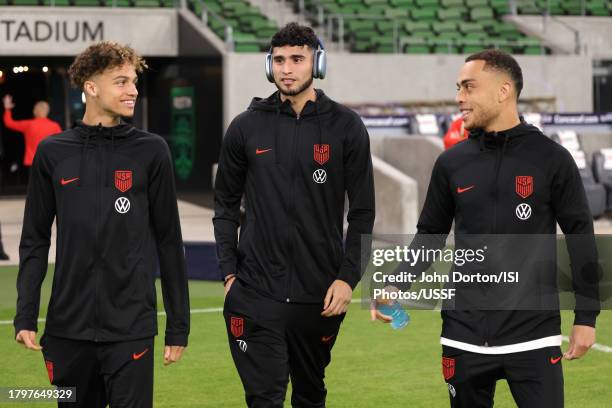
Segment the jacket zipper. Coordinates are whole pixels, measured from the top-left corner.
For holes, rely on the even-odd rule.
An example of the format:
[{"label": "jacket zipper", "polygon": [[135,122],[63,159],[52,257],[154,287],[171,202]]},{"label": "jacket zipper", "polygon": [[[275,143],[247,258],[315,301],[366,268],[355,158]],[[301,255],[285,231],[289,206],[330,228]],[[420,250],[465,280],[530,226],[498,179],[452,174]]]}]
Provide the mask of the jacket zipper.
[{"label": "jacket zipper", "polygon": [[[493,210],[494,208],[493,227],[492,232],[494,235],[497,234],[498,228],[498,224],[497,220],[498,216],[499,190],[499,175],[503,158],[503,148],[499,148],[496,153],[495,173],[494,180],[494,201]],[[488,347],[489,333],[489,326],[488,317],[489,311],[485,309],[484,313],[485,317],[485,332],[484,345]],[[498,148],[497,143],[497,133],[495,133],[494,138],[496,144],[496,148]]]},{"label": "jacket zipper", "polygon": [[290,190],[290,226],[289,231],[290,235],[289,240],[289,264],[288,266],[289,274],[287,278],[286,289],[286,298],[285,300],[288,304],[291,300],[291,283],[293,272],[295,266],[294,261],[294,250],[295,228],[295,210],[296,206],[295,201],[295,180],[296,168],[298,167],[297,158],[297,151],[300,117],[298,113],[295,122],[295,126],[292,157],[291,164],[292,164],[290,181],[291,185]]},{"label": "jacket zipper", "polygon": [[[94,340],[95,342],[99,341],[98,334],[100,323],[98,298],[99,286],[99,264],[98,259],[100,259],[100,241],[99,237],[100,233],[99,231],[102,195],[101,189],[102,183],[101,171],[102,161],[103,137],[100,137],[99,142],[97,145],[97,152],[98,160],[96,160],[96,181],[95,186],[96,190],[95,219],[95,243],[94,247],[95,258],[94,267],[93,267],[95,276],[94,295],[95,322],[94,331]],[[100,128],[97,136],[101,135]]]}]

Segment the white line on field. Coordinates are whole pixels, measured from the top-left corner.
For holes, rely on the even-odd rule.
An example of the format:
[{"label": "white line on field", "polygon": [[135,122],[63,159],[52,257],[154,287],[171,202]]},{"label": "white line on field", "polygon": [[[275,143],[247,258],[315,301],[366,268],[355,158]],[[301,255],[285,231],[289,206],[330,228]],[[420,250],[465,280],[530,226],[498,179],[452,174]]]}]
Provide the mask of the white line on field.
[{"label": "white line on field", "polygon": [[[209,308],[191,309],[191,314],[215,313],[222,312],[223,308],[219,307],[214,308]],[[592,347],[592,349],[602,352],[607,353],[612,353],[612,347],[603,344],[595,343]],[[13,324],[13,320],[0,320],[0,325],[8,325]],[[351,303],[362,303],[362,298],[355,298],[351,300]],[[569,337],[565,336],[561,336],[564,342],[569,343]],[[157,313],[158,316],[164,316],[167,314],[162,311]],[[45,318],[39,318],[37,322],[41,323],[45,322]]]}]

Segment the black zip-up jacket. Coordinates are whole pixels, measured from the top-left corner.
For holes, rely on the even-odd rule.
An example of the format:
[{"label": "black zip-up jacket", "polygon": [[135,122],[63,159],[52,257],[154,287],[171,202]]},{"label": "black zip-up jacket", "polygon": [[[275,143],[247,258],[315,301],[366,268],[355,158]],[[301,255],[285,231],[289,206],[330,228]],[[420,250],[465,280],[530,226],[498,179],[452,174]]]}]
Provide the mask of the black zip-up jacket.
[{"label": "black zip-up jacket", "polygon": [[18,295],[16,316],[14,322],[16,333],[23,329],[37,331],[41,285],[46,273],[52,222],[56,219],[57,231],[56,263],[51,296],[46,319],[45,333],[64,338],[104,342],[124,341],[155,336],[157,332],[155,276],[159,259],[163,297],[167,318],[165,345],[186,345],[189,331],[189,306],[188,287],[171,158],[167,144],[161,137],[138,130],[126,123],[111,127],[87,126],[80,122],[74,128],[41,142],[34,160],[28,190],[20,248],[20,264],[17,285]]},{"label": "black zip-up jacket", "polygon": [[[359,116],[349,109],[331,100],[318,89],[316,102],[308,101],[298,118],[288,101],[281,103],[278,92],[265,99],[255,98],[246,111],[235,118],[229,127],[223,142],[215,185],[215,208],[214,225],[218,259],[224,276],[233,274],[266,296],[286,302],[321,303],[331,282],[339,278],[354,288],[361,279],[360,256],[362,234],[371,234],[374,220],[374,185],[368,133]],[[343,247],[343,223],[345,192],[349,199],[348,228]],[[238,244],[237,230],[240,220],[240,202],[245,193],[246,220],[240,229],[240,239]]]},{"label": "black zip-up jacket", "polygon": [[[445,238],[455,220],[455,237],[487,234],[551,234],[553,252],[557,221],[564,233],[580,237],[578,245],[567,245],[571,259],[574,291],[578,296],[575,314],[575,324],[594,326],[599,310],[597,276],[598,256],[594,238],[592,218],[578,169],[570,153],[560,145],[549,139],[533,126],[523,123],[503,132],[484,133],[481,129],[471,132],[469,139],[442,153],[435,163],[424,206],[418,222],[417,242],[421,234],[439,234]],[[560,334],[560,315],[558,310],[443,310],[442,337],[471,344],[495,346],[519,343]],[[532,191],[523,191],[517,185],[517,176],[530,176]],[[526,220],[517,217],[517,205],[527,203],[531,208],[531,215]],[[520,258],[520,248],[512,248],[517,251],[514,258]],[[587,266],[582,272],[576,265]],[[525,199],[516,192],[522,192]]]}]

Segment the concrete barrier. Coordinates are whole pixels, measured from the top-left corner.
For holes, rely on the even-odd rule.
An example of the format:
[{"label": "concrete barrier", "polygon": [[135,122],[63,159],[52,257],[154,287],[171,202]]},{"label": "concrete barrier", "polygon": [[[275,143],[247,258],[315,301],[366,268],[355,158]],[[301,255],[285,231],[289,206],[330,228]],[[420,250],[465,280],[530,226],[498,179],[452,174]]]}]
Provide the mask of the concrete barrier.
[{"label": "concrete barrier", "polygon": [[392,135],[387,136],[381,135],[372,135],[371,140],[372,152],[387,163],[411,178],[417,183],[417,212],[420,213],[424,202],[432,171],[434,162],[443,150],[443,142],[439,137],[431,136],[420,136],[412,135],[408,136]]},{"label": "concrete barrier", "polygon": [[373,162],[375,185],[376,215],[373,235],[390,234],[409,234],[415,232],[418,213],[417,208],[418,198],[416,181],[378,157],[372,156]]}]

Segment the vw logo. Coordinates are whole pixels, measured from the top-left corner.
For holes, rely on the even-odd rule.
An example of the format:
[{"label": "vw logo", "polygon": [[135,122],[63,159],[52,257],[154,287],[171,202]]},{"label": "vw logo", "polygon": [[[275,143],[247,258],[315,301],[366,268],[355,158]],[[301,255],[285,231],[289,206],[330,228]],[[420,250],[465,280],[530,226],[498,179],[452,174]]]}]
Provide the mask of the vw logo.
[{"label": "vw logo", "polygon": [[327,175],[325,170],[323,169],[317,169],[313,174],[313,179],[316,183],[321,184],[325,183],[327,178]]},{"label": "vw logo", "polygon": [[532,210],[529,204],[525,203],[521,203],[516,207],[516,211],[515,212],[517,217],[522,220],[526,220],[530,218],[532,213]]},{"label": "vw logo", "polygon": [[244,352],[248,351],[247,350],[247,343],[243,340],[236,340],[238,344],[240,349]]},{"label": "vw logo", "polygon": [[125,197],[119,197],[115,202],[115,208],[118,213],[123,214],[127,213],[130,209],[130,201]]}]

